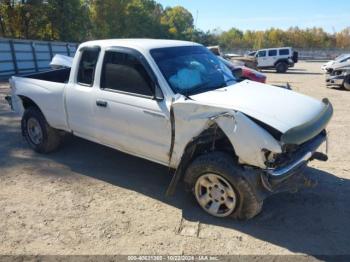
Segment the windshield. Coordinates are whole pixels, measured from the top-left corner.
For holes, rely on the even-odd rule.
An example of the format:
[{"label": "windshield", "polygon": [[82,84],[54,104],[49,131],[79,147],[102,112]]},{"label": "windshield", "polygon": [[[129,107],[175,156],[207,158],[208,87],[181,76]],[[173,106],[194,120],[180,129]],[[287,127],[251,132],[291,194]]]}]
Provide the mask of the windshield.
[{"label": "windshield", "polygon": [[153,58],[172,89],[175,93],[179,93],[185,95],[192,95],[228,86],[237,82],[231,71],[214,55],[206,48],[202,46],[181,46],[179,47],[175,47],[154,49],[150,51]]},{"label": "windshield", "polygon": [[347,61],[350,60],[350,56],[348,57],[347,57],[341,60],[340,62],[342,63]]}]

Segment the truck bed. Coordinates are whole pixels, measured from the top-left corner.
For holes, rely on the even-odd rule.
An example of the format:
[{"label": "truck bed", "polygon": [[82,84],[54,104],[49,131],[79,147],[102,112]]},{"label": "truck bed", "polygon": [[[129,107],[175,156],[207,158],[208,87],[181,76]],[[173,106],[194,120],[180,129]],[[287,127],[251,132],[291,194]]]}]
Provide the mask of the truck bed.
[{"label": "truck bed", "polygon": [[68,68],[64,68],[62,69],[58,69],[42,72],[31,74],[25,75],[21,77],[35,79],[53,82],[62,83],[67,83],[69,79],[70,71],[72,69]]},{"label": "truck bed", "polygon": [[66,114],[64,106],[64,88],[69,80],[70,68],[65,68],[61,69],[58,69],[21,76],[14,76],[10,78],[11,92],[12,97],[11,101],[14,111],[22,115],[24,111],[22,100],[23,96],[34,102],[44,113],[46,119],[49,125],[57,129],[66,130],[67,127]]}]

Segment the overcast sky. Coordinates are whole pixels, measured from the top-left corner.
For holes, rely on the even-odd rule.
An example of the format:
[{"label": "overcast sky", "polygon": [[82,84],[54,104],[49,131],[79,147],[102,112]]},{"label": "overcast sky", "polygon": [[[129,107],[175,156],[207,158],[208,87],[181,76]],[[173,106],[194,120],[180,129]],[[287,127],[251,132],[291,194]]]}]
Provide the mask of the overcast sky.
[{"label": "overcast sky", "polygon": [[294,26],[299,26],[300,28],[313,27],[323,27],[327,32],[339,31],[350,25],[350,0],[268,0],[263,1],[251,0],[162,0],[158,0],[164,7],[180,5],[183,6],[191,12],[195,20],[198,12],[197,28],[204,30],[209,30],[217,28],[224,30],[234,27],[244,30],[250,29],[253,30],[259,30],[274,27],[284,29]]}]

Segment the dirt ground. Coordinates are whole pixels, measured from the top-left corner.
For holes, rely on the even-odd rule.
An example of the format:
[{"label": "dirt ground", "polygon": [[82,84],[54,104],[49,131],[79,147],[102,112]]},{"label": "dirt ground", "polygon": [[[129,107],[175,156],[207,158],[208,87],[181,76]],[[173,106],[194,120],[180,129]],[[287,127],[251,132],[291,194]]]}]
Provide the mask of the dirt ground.
[{"label": "dirt ground", "polygon": [[267,73],[269,83],[276,84],[290,83],[293,89],[317,98],[329,97],[336,111],[329,127],[330,137],[329,162],[312,162],[307,170],[319,182],[316,188],[302,190],[296,194],[284,193],[272,196],[265,201],[262,213],[250,221],[240,222],[229,219],[218,219],[205,214],[196,204],[194,198],[180,188],[174,197],[168,198],[163,195],[171,179],[166,168],[78,138],[70,138],[59,151],[48,155],[40,155],[32,152],[23,140],[20,130],[20,119],[12,113],[3,98],[8,91],[8,83],[0,84],[0,254],[205,254],[296,254],[319,255],[350,254],[350,92],[326,88],[323,75],[320,69],[321,63],[301,62],[286,74]]}]

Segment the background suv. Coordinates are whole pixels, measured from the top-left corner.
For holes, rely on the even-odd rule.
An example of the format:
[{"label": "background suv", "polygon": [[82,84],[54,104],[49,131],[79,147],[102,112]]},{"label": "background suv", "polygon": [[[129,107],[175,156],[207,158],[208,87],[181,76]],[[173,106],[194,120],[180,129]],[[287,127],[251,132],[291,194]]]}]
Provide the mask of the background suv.
[{"label": "background suv", "polygon": [[252,52],[247,55],[251,56],[255,56],[257,59],[259,69],[275,69],[279,73],[285,73],[289,67],[294,67],[294,64],[298,62],[298,52],[294,51],[291,47],[281,47],[283,48],[278,48],[262,49],[255,52]]}]

